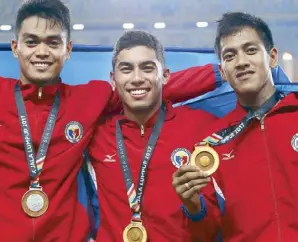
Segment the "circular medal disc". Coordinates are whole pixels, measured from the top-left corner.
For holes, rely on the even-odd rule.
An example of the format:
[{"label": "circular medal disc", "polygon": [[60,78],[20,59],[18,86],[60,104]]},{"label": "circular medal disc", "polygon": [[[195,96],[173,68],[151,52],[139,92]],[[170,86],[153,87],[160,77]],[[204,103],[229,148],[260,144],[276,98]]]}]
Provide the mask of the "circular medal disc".
[{"label": "circular medal disc", "polygon": [[47,195],[41,190],[37,189],[31,189],[33,190],[28,190],[24,195],[22,199],[22,206],[25,213],[32,217],[38,217],[42,215],[47,211],[49,203]]},{"label": "circular medal disc", "polygon": [[196,166],[202,171],[209,176],[215,172],[218,169],[219,165],[219,158],[218,154],[212,147],[208,146],[197,146],[191,156],[190,160],[190,164]]},{"label": "circular medal disc", "polygon": [[147,240],[147,233],[145,228],[142,224],[141,222],[132,222],[124,229],[123,234],[123,241],[126,242],[146,242]]}]

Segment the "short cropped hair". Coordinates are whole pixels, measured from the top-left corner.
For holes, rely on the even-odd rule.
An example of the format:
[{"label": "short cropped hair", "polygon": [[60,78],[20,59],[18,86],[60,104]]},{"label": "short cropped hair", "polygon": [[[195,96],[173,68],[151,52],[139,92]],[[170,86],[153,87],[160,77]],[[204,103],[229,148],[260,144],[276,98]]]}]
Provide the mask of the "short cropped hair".
[{"label": "short cropped hair", "polygon": [[260,18],[250,14],[241,12],[233,12],[229,13],[225,13],[217,23],[218,23],[217,27],[215,43],[214,49],[220,60],[221,52],[220,43],[222,39],[226,37],[236,33],[240,31],[245,27],[249,27],[255,30],[259,36],[263,43],[268,54],[273,47],[274,47],[274,43],[271,30],[266,22]]},{"label": "short cropped hair", "polygon": [[155,51],[158,62],[159,60],[163,66],[165,65],[164,50],[163,46],[157,38],[153,35],[147,32],[139,30],[133,30],[131,31],[126,31],[117,41],[115,45],[113,53],[112,64],[113,70],[115,69],[115,65],[117,57],[121,51],[125,49],[129,49],[138,46],[144,46],[149,48]]},{"label": "short cropped hair", "polygon": [[61,29],[65,30],[69,41],[71,33],[70,35],[71,30],[70,25],[70,12],[68,8],[64,3],[59,0],[28,0],[22,4],[18,11],[15,26],[15,33],[17,38],[23,22],[27,18],[35,16],[46,19],[51,21],[53,25],[57,25],[61,27]]}]

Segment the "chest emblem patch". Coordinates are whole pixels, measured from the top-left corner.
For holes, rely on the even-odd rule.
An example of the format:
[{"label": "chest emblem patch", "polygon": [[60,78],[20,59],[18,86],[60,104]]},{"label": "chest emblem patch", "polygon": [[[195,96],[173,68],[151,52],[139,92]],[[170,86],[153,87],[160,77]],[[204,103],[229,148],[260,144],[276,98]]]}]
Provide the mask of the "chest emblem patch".
[{"label": "chest emblem patch", "polygon": [[65,127],[65,131],[64,131],[66,139],[70,142],[73,143],[77,143],[83,136],[83,128],[81,124],[79,122],[75,121],[70,121]]},{"label": "chest emblem patch", "polygon": [[297,133],[292,137],[291,144],[293,149],[297,152],[298,152],[298,133]]},{"label": "chest emblem patch", "polygon": [[190,161],[191,152],[184,148],[176,148],[171,154],[171,159],[172,163],[176,168],[180,168],[183,165],[188,165]]}]

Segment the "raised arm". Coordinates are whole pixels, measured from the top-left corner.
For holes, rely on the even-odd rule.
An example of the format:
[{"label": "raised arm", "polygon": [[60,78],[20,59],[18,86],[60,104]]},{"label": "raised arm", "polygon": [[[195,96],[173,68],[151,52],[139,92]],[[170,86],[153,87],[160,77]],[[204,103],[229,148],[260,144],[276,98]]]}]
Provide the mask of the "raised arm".
[{"label": "raised arm", "polygon": [[213,90],[221,85],[223,81],[221,77],[218,65],[214,64],[208,64],[206,65],[193,67],[176,72],[172,73],[169,82],[164,86],[163,91],[163,97],[168,100],[169,100],[173,103],[176,103],[189,100],[189,99],[197,97]]},{"label": "raised arm", "polygon": [[[164,86],[163,91],[163,98],[169,100],[173,103],[176,103],[189,100],[190,99],[206,93],[213,90],[221,85],[222,81],[218,65],[212,64],[208,64],[204,66],[199,66],[193,67],[176,72],[172,73],[169,82]],[[118,112],[122,110],[122,104],[119,98],[117,91],[114,91],[111,99],[108,106],[105,111],[105,113]]]}]

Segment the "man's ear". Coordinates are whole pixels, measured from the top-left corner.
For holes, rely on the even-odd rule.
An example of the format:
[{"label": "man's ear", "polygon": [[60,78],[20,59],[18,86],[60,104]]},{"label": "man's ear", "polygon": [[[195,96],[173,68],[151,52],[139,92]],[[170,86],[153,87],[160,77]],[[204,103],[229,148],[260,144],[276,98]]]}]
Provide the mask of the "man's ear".
[{"label": "man's ear", "polygon": [[269,56],[270,54],[270,63],[269,63],[271,68],[275,68],[277,66],[278,62],[278,52],[277,48],[272,48],[270,51]]},{"label": "man's ear", "polygon": [[163,84],[162,82],[163,85],[167,84],[168,80],[169,82],[170,76],[170,70],[167,68],[166,67],[163,71]]},{"label": "man's ear", "polygon": [[112,87],[113,91],[115,91],[116,87],[115,77],[114,72],[110,72],[110,80]]},{"label": "man's ear", "polygon": [[67,45],[67,57],[65,58],[70,59],[71,54],[72,50],[73,45],[72,47],[72,41],[70,40]]},{"label": "man's ear", "polygon": [[11,42],[11,47],[13,54],[14,57],[17,58],[18,58],[18,54],[17,50],[18,46],[18,43],[16,39],[13,39]]}]

